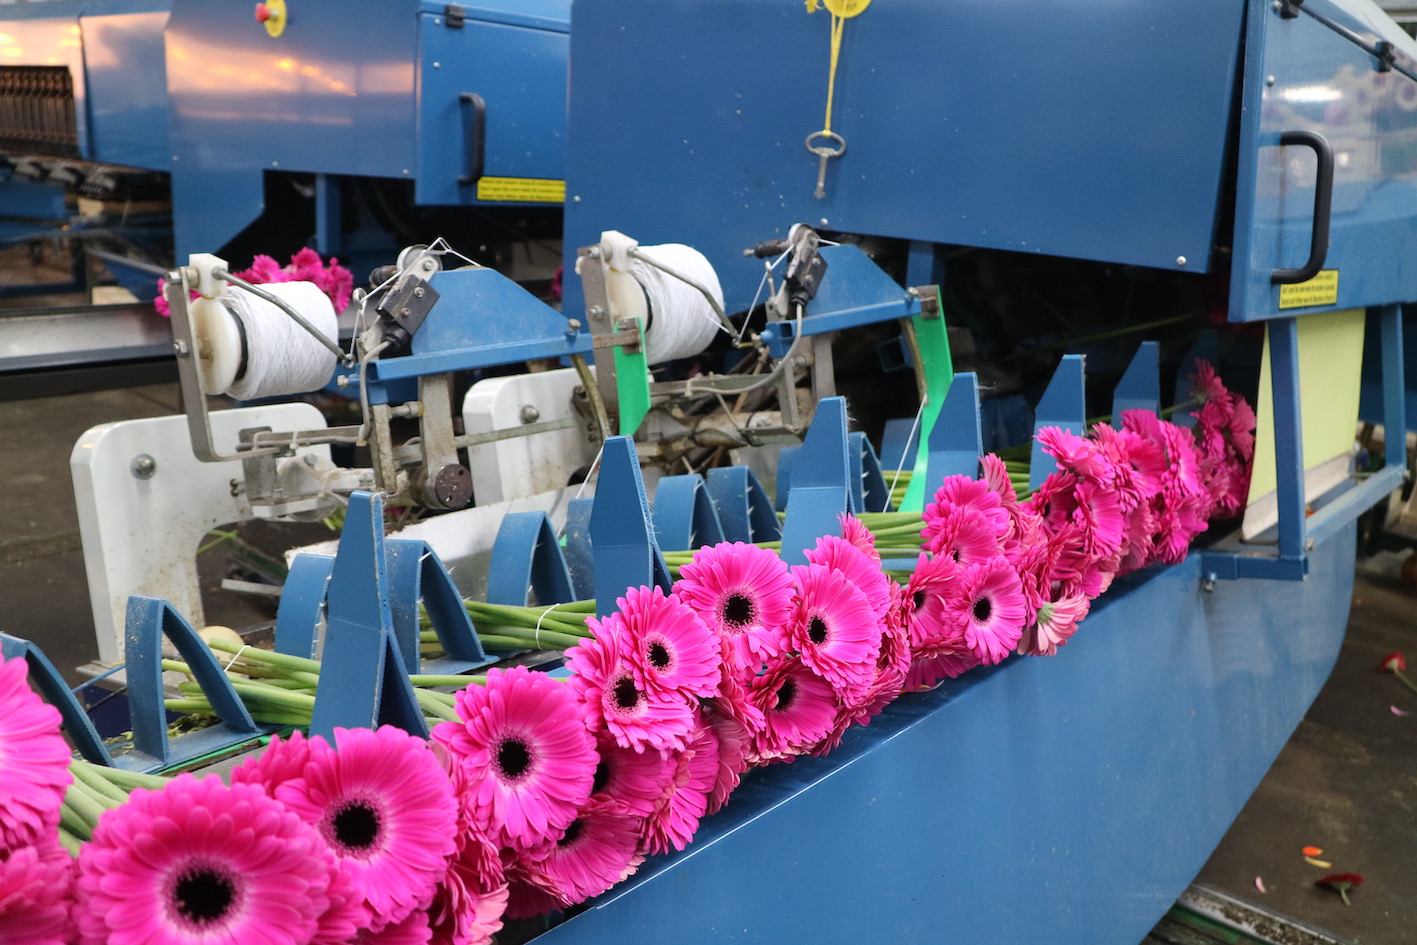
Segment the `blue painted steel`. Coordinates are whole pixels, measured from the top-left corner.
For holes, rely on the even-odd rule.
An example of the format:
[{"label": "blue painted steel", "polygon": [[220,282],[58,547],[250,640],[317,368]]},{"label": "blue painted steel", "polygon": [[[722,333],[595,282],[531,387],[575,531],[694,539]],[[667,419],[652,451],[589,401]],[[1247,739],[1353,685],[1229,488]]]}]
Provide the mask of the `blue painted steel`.
[{"label": "blue painted steel", "polygon": [[711,468],[707,475],[707,488],[717,510],[727,541],[757,542],[777,541],[781,536],[781,526],[774,509],[773,501],[754,473],[745,466]]},{"label": "blue painted steel", "polygon": [[1128,367],[1114,390],[1111,424],[1120,428],[1122,412],[1131,409],[1139,409],[1157,413],[1160,409],[1160,381],[1159,344],[1154,341],[1144,341],[1139,347]]},{"label": "blue painted steel", "polygon": [[[689,945],[722,941],[923,942],[944,938],[974,945],[1135,945],[1195,876],[1293,730],[1334,665],[1350,605],[1356,535],[1352,526],[1317,548],[1311,580],[1298,585],[1257,582],[1226,583],[1203,593],[1199,558],[1123,578],[1099,601],[1074,638],[1054,658],[1013,658],[994,670],[974,670],[930,693],[902,696],[866,728],[853,729],[833,755],[750,772],[723,812],[704,821],[693,846],[681,854],[649,859],[631,879],[540,939],[546,945],[598,945],[639,940],[671,940]],[[1026,886],[1027,895],[999,895]]]},{"label": "blue painted steel", "polygon": [[52,663],[39,647],[30,641],[0,632],[0,655],[7,659],[24,658],[28,665],[28,678],[45,700],[59,711],[64,731],[84,759],[95,764],[112,765],[112,759],[89,716]]},{"label": "blue painted steel", "polygon": [[[829,397],[819,402],[812,422],[794,461],[792,480],[788,491],[781,543],[781,557],[789,564],[806,564],[805,550],[815,546],[817,538],[826,535],[839,535],[841,530],[839,515],[857,510],[852,506],[851,471],[846,405],[843,397]],[[783,487],[779,482],[779,496]]]},{"label": "blue painted steel", "polygon": [[578,497],[568,501],[565,524],[563,529],[564,543],[563,548],[576,600],[589,600],[595,597],[595,564],[590,531],[590,523],[595,501],[590,497]]},{"label": "blue painted steel", "polygon": [[791,477],[801,446],[788,446],[781,449],[779,453],[777,475],[775,481],[775,510],[779,513],[785,512],[788,497],[791,490]]},{"label": "blue painted steel", "polygon": [[[762,275],[760,265],[729,262],[755,241],[783,235],[796,220],[848,232],[1165,267],[1207,268],[1225,165],[1244,9],[1232,0],[1203,0],[1182,4],[1153,0],[1110,4],[1034,3],[1021,18],[1015,6],[991,0],[903,0],[874,6],[845,26],[832,124],[848,141],[848,152],[828,164],[824,200],[812,197],[819,164],[802,140],[823,125],[829,56],[829,15],[781,0],[580,0],[575,9],[568,133],[567,271],[579,246],[592,244],[611,225],[647,243],[676,240],[696,246],[717,266],[730,310],[747,307]],[[567,280],[567,311],[581,310],[580,286]]]},{"label": "blue painted steel", "polygon": [[479,204],[468,188],[458,189],[456,178],[466,172],[467,146],[455,114],[460,91],[482,93],[487,102],[486,172],[518,177],[557,177],[563,149],[567,30],[571,0],[538,0],[534,3],[494,0],[464,7],[467,20],[460,30],[447,25],[445,5],[414,1],[349,3],[345,0],[300,0],[281,38],[271,38],[253,18],[249,5],[216,4],[201,0],[176,0],[169,23],[166,62],[170,103],[175,235],[178,255],[220,247],[260,215],[263,208],[263,174],[268,169],[413,181],[418,203]]},{"label": "blue painted steel", "polygon": [[98,162],[165,171],[170,169],[167,85],[164,68],[164,31],[173,0],[86,0],[80,21],[86,77],[90,159]]},{"label": "blue painted steel", "polygon": [[1298,559],[1304,552],[1305,510],[1304,470],[1297,323],[1293,317],[1273,320],[1268,327],[1270,353],[1279,521],[1279,558]]},{"label": "blue painted steel", "polygon": [[594,559],[594,584],[597,615],[603,617],[614,610],[616,599],[622,596],[627,588],[656,585],[668,592],[672,585],[672,579],[656,541],[638,460],[631,437],[617,436],[605,440],[588,530]]},{"label": "blue painted steel", "polygon": [[860,511],[892,511],[889,493],[884,477],[880,461],[869,439],[861,432],[851,432],[849,452],[852,464],[852,487],[853,507]]},{"label": "blue painted steel", "polygon": [[[1208,329],[1201,332],[1181,360],[1177,374],[1172,404],[1181,404],[1189,402],[1192,398],[1192,375],[1196,372],[1198,360],[1204,360],[1217,370],[1221,370],[1218,334],[1214,330]],[[1189,428],[1195,427],[1195,419],[1192,415],[1192,408],[1176,411],[1170,418],[1171,422]]]},{"label": "blue painted steel", "polygon": [[[1363,377],[1358,416],[1365,421],[1382,422],[1384,407],[1384,388],[1381,382],[1383,358],[1388,352],[1382,337],[1381,327],[1373,331],[1371,324],[1364,337]],[[1401,330],[1404,341],[1399,350],[1403,352],[1403,365],[1406,382],[1404,413],[1410,428],[1417,423],[1417,305],[1402,305]]]},{"label": "blue painted steel", "polygon": [[509,512],[502,520],[494,544],[489,565],[486,601],[495,604],[526,605],[535,602],[543,606],[575,600],[570,572],[550,520],[544,511]]},{"label": "blue painted steel", "polygon": [[[1042,427],[1056,426],[1080,435],[1085,431],[1086,419],[1084,384],[1084,359],[1082,355],[1064,355],[1035,411],[1035,432]],[[1035,438],[1032,448],[1030,472],[1030,488],[1035,489],[1057,468],[1053,458],[1043,452]]]},{"label": "blue painted steel", "polygon": [[[498,661],[485,653],[463,604],[462,598],[448,571],[434,549],[426,542],[419,540],[387,540],[385,544],[388,562],[390,605],[395,637],[405,664],[412,671],[443,675],[466,673]],[[444,652],[443,656],[426,660],[420,659],[419,638],[420,627],[419,608],[420,602]]]},{"label": "blue painted steel", "polygon": [[939,286],[944,279],[944,255],[934,243],[918,240],[912,240],[909,245],[906,280],[908,286]]},{"label": "blue painted steel", "polygon": [[[1403,313],[1400,306],[1384,306],[1377,312],[1382,355],[1383,420],[1386,430],[1406,431],[1408,427],[1406,389],[1409,383],[1405,378],[1407,356],[1404,341]],[[1385,437],[1385,466],[1403,468],[1407,462],[1405,436],[1394,433]],[[1417,382],[1417,373],[1411,379]]]},{"label": "blue painted steel", "polygon": [[983,452],[978,380],[974,372],[962,372],[955,375],[937,420],[928,438],[928,463],[923,495],[928,502],[947,475],[965,475],[972,479],[978,478],[980,457]]},{"label": "blue painted steel", "polygon": [[[1246,46],[1247,50],[1240,126],[1236,216],[1230,307],[1231,321],[1251,321],[1279,316],[1279,288],[1269,282],[1272,270],[1301,267],[1309,255],[1314,206],[1314,155],[1307,147],[1279,147],[1279,134],[1296,129],[1321,133],[1341,157],[1334,183],[1329,245],[1324,269],[1339,271],[1337,309],[1403,302],[1417,298],[1417,233],[1410,224],[1417,211],[1417,151],[1412,142],[1417,130],[1417,84],[1398,71],[1378,72],[1376,58],[1308,15],[1281,18],[1266,0],[1249,0]],[[1307,0],[1303,8],[1358,32],[1368,43],[1391,42],[1400,66],[1417,69],[1417,42],[1366,0]],[[1286,309],[1286,316],[1336,306]]]},{"label": "blue painted steel", "polygon": [[322,676],[340,681],[339,685],[321,686],[317,695],[309,733],[332,738],[335,727],[374,727],[389,723],[426,738],[428,730],[409,683],[407,666],[395,638],[390,602],[389,574],[383,526],[383,498],[366,492],[356,492],[351,495],[329,586],[325,643],[322,656]]},{"label": "blue painted steel", "polygon": [[332,556],[308,554],[298,554],[292,562],[284,584],[277,612],[274,645],[276,652],[307,658],[314,658],[317,651],[317,628],[324,611],[334,560]]},{"label": "blue painted steel", "polygon": [[0,233],[6,241],[23,238],[32,238],[48,228],[48,224],[59,224],[66,220],[68,215],[63,188],[55,185],[10,177],[0,181],[0,212],[7,221],[5,230]]},{"label": "blue painted steel", "polygon": [[911,465],[918,451],[919,437],[919,430],[913,418],[894,418],[886,421],[884,428],[882,443],[881,461],[884,469],[897,470]]},{"label": "blue painted steel", "polygon": [[724,527],[702,477],[696,474],[662,477],[656,485],[652,520],[656,541],[662,550],[688,550],[725,541]]},{"label": "blue painted steel", "polygon": [[775,343],[772,356],[780,358],[795,335],[812,336],[921,314],[921,305],[855,245],[823,246],[819,253],[828,265],[817,294],[808,307],[808,314],[799,327],[792,321],[769,322],[764,328],[763,339]]},{"label": "blue painted steel", "polygon": [[589,332],[570,332],[567,319],[506,277],[491,268],[457,270],[437,273],[429,282],[441,295],[412,340],[410,355],[371,362],[368,371],[371,402],[382,403],[392,400],[387,382],[433,374],[507,364],[537,358],[556,358],[592,352],[592,341]]},{"label": "blue painted steel", "polygon": [[[124,769],[148,772],[180,764],[251,741],[271,728],[257,725],[238,696],[213,652],[167,600],[132,594],[129,599],[125,627],[125,674],[133,739],[133,751],[113,757],[113,764]],[[162,638],[171,642],[188,666],[221,722],[169,743],[162,677]]]}]

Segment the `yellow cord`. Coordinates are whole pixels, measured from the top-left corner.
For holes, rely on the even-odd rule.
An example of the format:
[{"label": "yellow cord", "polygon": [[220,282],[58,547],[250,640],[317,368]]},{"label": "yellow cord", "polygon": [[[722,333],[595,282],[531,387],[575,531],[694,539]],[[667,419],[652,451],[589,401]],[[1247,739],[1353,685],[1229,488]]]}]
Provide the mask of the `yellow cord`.
[{"label": "yellow cord", "polygon": [[840,54],[840,50],[846,17],[833,14],[831,22],[830,58],[828,87],[824,123],[821,135],[829,135],[833,132],[831,128],[835,83]]}]

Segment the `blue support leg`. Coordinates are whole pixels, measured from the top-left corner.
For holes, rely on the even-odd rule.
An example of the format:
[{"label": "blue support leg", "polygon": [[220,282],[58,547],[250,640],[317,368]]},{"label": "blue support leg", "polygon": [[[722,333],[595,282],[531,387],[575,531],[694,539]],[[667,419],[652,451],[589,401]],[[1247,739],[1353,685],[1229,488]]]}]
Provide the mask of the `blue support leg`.
[{"label": "blue support leg", "polygon": [[[1084,384],[1084,356],[1069,354],[1064,355],[1035,411],[1035,434],[1041,428],[1051,426],[1060,427],[1079,435],[1085,433],[1086,419]],[[1030,489],[1037,489],[1048,475],[1057,470],[1056,464],[1035,439],[1032,448],[1030,471]]]},{"label": "blue support leg", "polygon": [[1280,559],[1299,560],[1304,556],[1306,523],[1299,356],[1296,318],[1290,317],[1268,321],[1267,329],[1270,343],[1272,399],[1273,404],[1277,484],[1279,555]]},{"label": "blue support leg", "polygon": [[[1192,384],[1191,377],[1195,372],[1198,361],[1204,360],[1217,370],[1220,370],[1218,334],[1212,329],[1207,329],[1200,332],[1195,341],[1182,359],[1178,369],[1172,404],[1184,404],[1192,399]],[[1172,423],[1191,428],[1195,425],[1195,418],[1191,415],[1192,409],[1177,410],[1170,419]]]},{"label": "blue support leg", "polygon": [[1160,410],[1160,391],[1159,346],[1156,341],[1143,341],[1114,391],[1111,422],[1114,427],[1121,427],[1121,412],[1132,409],[1143,409],[1158,414]]},{"label": "blue support leg", "polygon": [[64,730],[83,758],[91,763],[112,766],[112,759],[88,715],[52,663],[37,645],[27,640],[0,632],[0,655],[7,659],[24,658],[28,665],[28,677],[47,703],[55,707],[60,713]]},{"label": "blue support leg", "polygon": [[549,518],[544,511],[528,511],[508,514],[503,518],[494,544],[489,567],[487,601],[495,604],[528,605],[534,600],[543,606],[575,600],[570,571]]},{"label": "blue support leg", "polygon": [[595,501],[590,497],[577,497],[568,502],[564,530],[564,553],[567,567],[571,577],[574,600],[587,600],[593,598],[595,593],[594,558],[590,536],[590,521]]},{"label": "blue support leg", "polygon": [[309,659],[317,656],[317,627],[324,612],[329,583],[335,559],[327,555],[299,554],[294,560],[287,575],[277,613],[274,648],[277,652]]},{"label": "blue support leg", "polygon": [[819,402],[815,416],[795,460],[791,487],[786,500],[787,515],[783,527],[781,556],[789,564],[806,564],[805,550],[815,546],[817,538],[827,534],[840,535],[840,514],[853,510],[850,485],[851,469],[845,400],[840,397],[830,397]]},{"label": "blue support leg", "polygon": [[965,475],[976,479],[979,474],[979,462],[982,451],[982,434],[977,376],[972,371],[955,375],[938,417],[929,435],[929,462],[924,494],[927,503],[945,478],[952,475]]},{"label": "blue support leg", "polygon": [[1402,306],[1384,306],[1378,311],[1381,345],[1383,404],[1383,423],[1385,431],[1385,465],[1397,468],[1406,468],[1406,437],[1407,423],[1405,389],[1405,368]]},{"label": "blue support leg", "polygon": [[717,510],[723,527],[726,540],[749,542],[775,541],[781,537],[781,528],[771,497],[753,472],[743,465],[710,469],[707,478],[707,488]]},{"label": "blue support leg", "polygon": [[853,466],[852,488],[854,505],[859,511],[880,512],[892,511],[888,487],[884,477],[881,462],[868,438],[861,432],[851,432],[850,437],[850,454]]},{"label": "blue support leg", "polygon": [[594,562],[595,596],[598,616],[603,617],[615,609],[615,600],[631,587],[657,585],[667,592],[673,583],[655,539],[637,456],[631,438],[620,436],[606,439],[589,526]]},{"label": "blue support leg", "polygon": [[725,541],[725,530],[706,488],[703,478],[695,473],[662,478],[657,485],[652,519],[656,539],[661,550],[688,550]]}]

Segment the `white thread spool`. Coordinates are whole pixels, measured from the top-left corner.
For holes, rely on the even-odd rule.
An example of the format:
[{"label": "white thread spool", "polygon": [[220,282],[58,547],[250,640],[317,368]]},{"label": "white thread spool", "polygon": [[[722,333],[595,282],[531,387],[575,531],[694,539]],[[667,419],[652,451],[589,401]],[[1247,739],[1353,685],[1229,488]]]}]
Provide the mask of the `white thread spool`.
[{"label": "white thread spool", "polygon": [[[643,289],[649,308],[648,325],[645,334],[645,347],[648,364],[656,364],[699,354],[709,346],[721,325],[713,308],[699,290],[640,259],[631,257],[629,272]],[[715,271],[707,259],[695,249],[683,244],[672,243],[640,247],[637,251],[702,285],[710,291],[721,309],[723,305],[722,289]]]},{"label": "white thread spool", "polygon": [[[322,388],[330,379],[336,367],[336,356],[276,305],[236,286],[219,299],[199,299],[193,306],[194,333],[198,342],[200,376],[205,394],[225,393],[241,401],[302,393]],[[260,288],[282,299],[331,341],[337,341],[338,324],[332,303],[318,287],[308,281],[266,284]]]}]

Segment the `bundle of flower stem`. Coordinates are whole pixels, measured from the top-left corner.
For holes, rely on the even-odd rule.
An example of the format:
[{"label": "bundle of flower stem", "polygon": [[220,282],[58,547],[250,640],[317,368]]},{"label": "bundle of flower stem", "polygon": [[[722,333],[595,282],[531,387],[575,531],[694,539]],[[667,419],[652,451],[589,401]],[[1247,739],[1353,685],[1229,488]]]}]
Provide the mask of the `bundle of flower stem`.
[{"label": "bundle of flower stem", "polygon": [[160,788],[168,782],[167,778],[93,764],[81,759],[74,759],[68,764],[72,780],[63,799],[58,837],[62,846],[77,857],[81,843],[91,839],[93,830],[104,811],[119,807],[128,800],[129,793],[136,787]]}]

